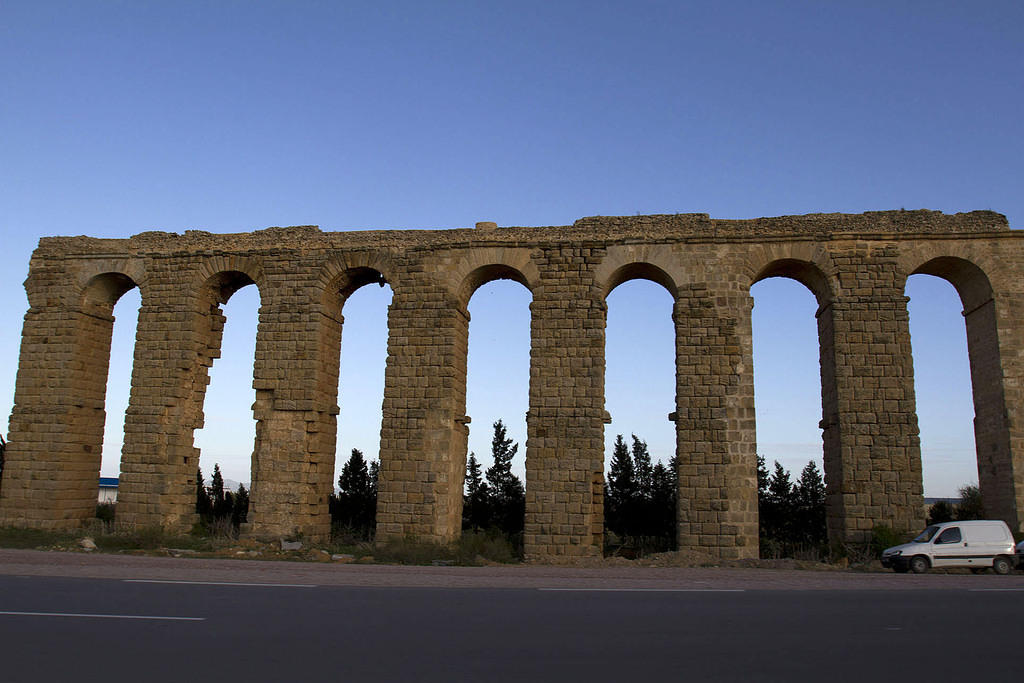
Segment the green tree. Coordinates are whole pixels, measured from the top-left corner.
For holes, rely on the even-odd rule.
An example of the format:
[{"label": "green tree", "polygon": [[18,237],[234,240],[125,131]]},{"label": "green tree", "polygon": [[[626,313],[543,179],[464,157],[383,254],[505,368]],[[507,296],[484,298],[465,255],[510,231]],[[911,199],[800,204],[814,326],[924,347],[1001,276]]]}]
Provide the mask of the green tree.
[{"label": "green tree", "polygon": [[979,486],[973,484],[969,484],[959,488],[960,499],[955,508],[956,514],[956,519],[959,521],[985,519],[986,515]]},{"label": "green tree", "polygon": [[769,498],[779,506],[784,508],[789,507],[792,501],[793,486],[791,480],[790,473],[777,461],[774,462],[774,470],[768,482],[768,492]]},{"label": "green tree", "polygon": [[605,499],[605,519],[608,529],[618,535],[622,536],[626,534],[626,522],[637,497],[637,484],[632,456],[621,434],[618,434],[614,443],[607,482],[607,493]]},{"label": "green tree", "polygon": [[667,466],[660,462],[655,464],[652,471],[652,486],[650,498],[650,524],[648,535],[660,539],[660,543],[664,544],[666,550],[675,548],[677,479],[674,457]]},{"label": "green tree", "polygon": [[764,457],[758,454],[757,459],[757,473],[758,493],[759,497],[766,497],[768,488],[769,476]]},{"label": "green tree", "polygon": [[370,481],[371,493],[373,500],[376,501],[377,495],[380,466],[379,461],[374,460],[369,463],[368,472]]},{"label": "green tree", "polygon": [[827,543],[827,531],[825,497],[825,486],[823,478],[815,463],[811,460],[804,468],[791,496],[795,502],[795,526],[792,539],[794,543],[818,546]]},{"label": "green tree", "polygon": [[195,509],[202,519],[207,520],[212,516],[213,510],[212,502],[205,484],[201,469],[197,466],[196,483],[196,505]]},{"label": "green tree", "polygon": [[824,506],[825,500],[825,485],[822,475],[813,461],[809,461],[803,470],[794,490],[794,496],[798,505],[809,508],[820,507]]},{"label": "green tree", "polygon": [[371,485],[368,467],[363,454],[359,449],[353,448],[349,459],[343,467],[338,481],[341,491],[355,496],[368,496],[371,490]]},{"label": "green tree", "polygon": [[233,498],[230,492],[225,492],[223,477],[218,465],[216,462],[211,479],[211,484],[209,488],[209,496],[211,501],[213,517],[217,519],[228,517],[232,514],[233,506]]},{"label": "green tree", "polygon": [[486,529],[490,523],[489,496],[489,485],[483,480],[481,464],[475,459],[475,454],[471,452],[467,461],[463,513],[463,529]]},{"label": "green tree", "polygon": [[247,521],[247,516],[249,504],[249,491],[240,483],[233,497],[232,518],[232,525],[236,528]]},{"label": "green tree", "polygon": [[646,442],[640,439],[634,434],[632,434],[632,453],[637,487],[639,495],[644,498],[649,498],[652,490],[652,477],[653,473],[652,460]]},{"label": "green tree", "polygon": [[674,455],[667,465],[661,462],[653,463],[647,443],[635,434],[631,434],[632,448],[628,447],[621,434],[616,436],[610,461],[605,498],[605,527],[620,537],[624,543],[621,552],[639,553],[656,552],[673,549],[676,543],[676,521],[678,477],[678,463]]},{"label": "green tree", "polygon": [[939,500],[930,506],[928,515],[926,520],[928,525],[937,524],[954,520],[956,512],[953,505],[945,500]]},{"label": "green tree", "polygon": [[525,490],[521,481],[511,470],[512,459],[519,449],[512,439],[507,437],[507,429],[500,419],[493,424],[492,451],[493,465],[486,470],[485,475],[489,486],[493,522],[505,533],[511,536],[519,534],[523,531],[525,514]]},{"label": "green tree", "polygon": [[769,537],[770,519],[774,511],[768,499],[768,487],[769,475],[764,457],[758,454],[757,459],[758,508],[759,518],[759,537],[761,540],[762,549]]},{"label": "green tree", "polygon": [[824,480],[817,465],[812,461],[804,467],[797,482],[793,484],[790,473],[776,460],[772,474],[768,474],[763,457],[757,456],[758,500],[760,542],[762,557],[791,557],[798,553],[804,554],[811,552],[819,556],[826,550],[827,533]]},{"label": "green tree", "polygon": [[362,452],[358,449],[353,448],[349,459],[343,467],[338,482],[339,492],[330,503],[332,521],[349,533],[363,539],[371,539],[375,530],[376,506],[376,475],[378,468],[376,462],[368,466]]},{"label": "green tree", "polygon": [[790,555],[792,551],[793,531],[796,525],[794,514],[797,508],[790,473],[776,460],[773,471],[767,478],[759,504],[759,509],[761,513],[760,528],[762,532],[761,545],[762,552],[766,557]]}]

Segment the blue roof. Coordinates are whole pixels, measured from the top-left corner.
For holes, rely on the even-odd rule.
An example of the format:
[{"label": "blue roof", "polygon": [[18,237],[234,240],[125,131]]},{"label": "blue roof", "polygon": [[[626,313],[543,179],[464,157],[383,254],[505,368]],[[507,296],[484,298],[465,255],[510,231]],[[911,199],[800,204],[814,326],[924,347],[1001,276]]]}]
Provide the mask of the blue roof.
[{"label": "blue roof", "polygon": [[117,477],[99,477],[99,485],[102,489],[103,487],[110,488],[117,488],[119,480]]}]

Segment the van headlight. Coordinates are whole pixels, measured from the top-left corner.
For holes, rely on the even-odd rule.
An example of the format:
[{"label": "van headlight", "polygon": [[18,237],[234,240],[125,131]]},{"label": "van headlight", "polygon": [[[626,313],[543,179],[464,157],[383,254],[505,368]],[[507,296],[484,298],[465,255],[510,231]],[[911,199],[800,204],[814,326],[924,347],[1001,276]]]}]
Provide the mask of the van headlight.
[{"label": "van headlight", "polygon": [[901,555],[902,550],[895,550],[892,549],[884,551],[883,555],[886,556],[897,556]]}]

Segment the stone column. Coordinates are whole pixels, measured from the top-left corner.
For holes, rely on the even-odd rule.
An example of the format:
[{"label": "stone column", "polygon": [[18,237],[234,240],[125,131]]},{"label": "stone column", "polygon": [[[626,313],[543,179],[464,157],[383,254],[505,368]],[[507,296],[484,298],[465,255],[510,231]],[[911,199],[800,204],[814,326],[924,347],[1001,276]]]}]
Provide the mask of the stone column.
[{"label": "stone column", "polygon": [[7,525],[54,529],[74,528],[95,515],[105,419],[104,408],[113,318],[111,314],[115,301],[135,284],[124,275],[101,275],[81,292],[64,270],[63,262],[34,258],[26,286],[31,306],[25,317],[14,403],[0,489],[0,521]]},{"label": "stone column", "polygon": [[831,542],[869,540],[873,526],[886,525],[905,532],[920,528],[924,520],[920,449],[913,383],[913,371],[906,301],[895,266],[881,250],[870,255],[863,253],[838,254],[840,291],[834,301],[818,312],[822,350],[823,429],[828,527]]},{"label": "stone column", "polygon": [[337,392],[341,319],[335,307],[324,305],[325,295],[319,282],[320,263],[313,259],[294,259],[288,261],[272,260],[263,263],[264,275],[254,369],[256,437],[252,463],[252,483],[247,532],[262,538],[301,537],[322,542],[330,537],[330,518],[328,498],[333,489],[336,440]]},{"label": "stone column", "polygon": [[461,534],[462,500],[468,430],[465,424],[465,375],[468,314],[443,285],[433,281],[417,263],[407,266],[411,275],[394,288],[388,319],[389,331],[381,437],[376,539],[379,543],[410,536],[426,541],[448,544]]},{"label": "stone column", "polygon": [[679,288],[673,312],[676,332],[677,410],[672,416],[676,421],[679,499],[677,537],[679,550],[699,550],[725,559],[758,558],[758,521],[751,319],[752,299],[747,292],[732,291],[724,285],[714,288],[703,282]]},{"label": "stone column", "polygon": [[978,456],[979,484],[988,517],[1005,520],[1015,532],[1024,532],[1024,341],[1024,294],[1013,292],[998,292],[994,298],[965,310],[975,412],[975,437]]},{"label": "stone column", "polygon": [[600,556],[603,538],[596,531],[601,526],[602,500],[596,493],[603,469],[605,303],[593,280],[593,269],[603,256],[603,249],[584,247],[544,248],[535,259],[540,271],[540,285],[533,291],[531,335],[531,371],[526,468],[526,508],[524,548],[527,559],[546,560],[575,556]]},{"label": "stone column", "polygon": [[139,312],[129,405],[126,414],[117,510],[117,523],[138,527],[162,527],[172,532],[187,532],[196,520],[196,474],[200,451],[194,447],[194,431],[203,426],[203,406],[210,367],[219,353],[224,320],[217,301],[205,296],[198,297],[193,285],[197,276],[194,262],[173,258],[153,260],[147,264],[147,279]]}]

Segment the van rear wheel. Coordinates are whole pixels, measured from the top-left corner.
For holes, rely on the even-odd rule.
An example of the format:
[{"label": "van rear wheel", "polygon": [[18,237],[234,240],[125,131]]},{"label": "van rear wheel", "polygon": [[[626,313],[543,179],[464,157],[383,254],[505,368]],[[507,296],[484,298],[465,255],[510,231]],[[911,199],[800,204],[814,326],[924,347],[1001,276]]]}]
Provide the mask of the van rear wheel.
[{"label": "van rear wheel", "polygon": [[1005,557],[997,557],[993,562],[993,570],[996,574],[1003,575],[1009,574],[1011,567],[1010,561]]},{"label": "van rear wheel", "polygon": [[930,565],[928,559],[922,556],[915,556],[910,561],[909,565],[912,572],[916,574],[922,574],[928,571]]}]

